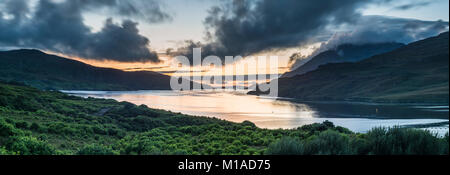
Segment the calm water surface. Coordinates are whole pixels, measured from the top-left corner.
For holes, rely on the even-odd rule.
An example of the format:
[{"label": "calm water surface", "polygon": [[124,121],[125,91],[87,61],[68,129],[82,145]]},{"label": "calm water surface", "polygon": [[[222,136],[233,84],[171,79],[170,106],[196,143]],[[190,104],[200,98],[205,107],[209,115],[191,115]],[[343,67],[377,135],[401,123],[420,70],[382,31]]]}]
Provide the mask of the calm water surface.
[{"label": "calm water surface", "polygon": [[374,127],[382,126],[389,127],[395,126],[416,127],[429,130],[442,135],[449,131],[449,106],[427,105],[389,105],[354,103],[334,103],[328,102],[316,103],[297,103],[292,101],[246,95],[245,93],[229,92],[186,92],[164,91],[128,91],[124,92],[90,91],[62,91],[69,94],[84,97],[88,97],[114,99],[120,101],[127,101],[139,105],[144,104],[152,108],[161,109],[190,115],[214,117],[235,122],[242,122],[246,120],[253,122],[259,127],[273,129],[283,128],[288,129],[328,120],[338,125],[351,129],[352,131],[364,133]]}]

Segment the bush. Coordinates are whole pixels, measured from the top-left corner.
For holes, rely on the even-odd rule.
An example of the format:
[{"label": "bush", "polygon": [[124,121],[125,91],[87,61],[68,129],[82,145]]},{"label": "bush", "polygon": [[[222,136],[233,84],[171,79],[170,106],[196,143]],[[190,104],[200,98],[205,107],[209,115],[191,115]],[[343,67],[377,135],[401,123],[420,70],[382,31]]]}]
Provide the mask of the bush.
[{"label": "bush", "polygon": [[312,155],[347,155],[352,154],[348,136],[332,130],[328,130],[321,133],[317,136],[314,136],[306,141],[305,144],[305,154]]},{"label": "bush", "polygon": [[9,99],[7,97],[1,96],[0,97],[0,106],[7,107],[8,105]]},{"label": "bush", "polygon": [[5,147],[0,147],[0,155],[15,155],[15,153],[7,150]]},{"label": "bush", "polygon": [[185,150],[180,149],[176,150],[173,154],[174,155],[188,155],[188,152]]},{"label": "bush", "polygon": [[443,146],[442,146],[443,148],[443,154],[445,155],[449,155],[449,133],[447,132],[442,141],[443,143],[442,142]]},{"label": "bush", "polygon": [[77,153],[77,155],[116,155],[119,154],[112,149],[113,148],[102,146],[104,145],[96,145],[92,144],[94,145],[88,145],[80,149]]},{"label": "bush", "polygon": [[365,139],[358,136],[354,137],[353,136],[350,140],[350,147],[351,147],[353,152],[351,153],[358,155],[366,155],[370,153],[370,149],[369,142]]},{"label": "bush", "polygon": [[134,130],[144,132],[155,128],[160,127],[166,126],[167,125],[163,122],[157,119],[151,118],[146,116],[142,116],[140,115],[138,116],[132,120],[133,124],[133,128]]},{"label": "bush", "polygon": [[12,124],[5,122],[7,121],[1,120],[0,121],[0,137],[7,137],[16,135],[20,135],[24,133],[14,127]]},{"label": "bush", "polygon": [[266,154],[271,155],[300,155],[304,154],[304,147],[302,143],[293,138],[282,138],[282,139],[269,145],[269,148],[267,149]]},{"label": "bush", "polygon": [[47,143],[43,141],[41,141],[33,137],[27,136],[24,137],[20,136],[13,136],[8,140],[7,145],[6,143],[8,149],[21,155],[51,155],[55,154],[55,149]]},{"label": "bush", "polygon": [[368,140],[371,147],[371,153],[378,155],[436,155],[445,153],[442,147],[440,139],[435,135],[431,134],[429,131],[425,131],[416,129],[408,129],[396,127],[392,128],[377,128],[373,129],[367,133]]},{"label": "bush", "polygon": [[15,123],[15,124],[17,128],[28,129],[30,125],[28,122],[24,121],[20,122]]},{"label": "bush", "polygon": [[13,101],[12,99],[12,105],[13,105],[15,109],[26,111],[34,112],[42,108],[42,107],[35,99],[21,95],[21,96],[16,97]]},{"label": "bush", "polygon": [[255,124],[251,122],[246,120],[247,121],[242,122],[242,125],[245,126],[250,126],[252,128],[256,128],[256,125]]},{"label": "bush", "polygon": [[306,125],[299,128],[299,130],[308,131],[313,133],[316,132],[322,132],[330,129],[334,129],[334,127],[335,127],[333,123],[327,120],[322,123],[315,123],[310,125]]},{"label": "bush", "polygon": [[30,127],[30,129],[35,131],[39,131],[41,127],[38,123],[33,122]]}]

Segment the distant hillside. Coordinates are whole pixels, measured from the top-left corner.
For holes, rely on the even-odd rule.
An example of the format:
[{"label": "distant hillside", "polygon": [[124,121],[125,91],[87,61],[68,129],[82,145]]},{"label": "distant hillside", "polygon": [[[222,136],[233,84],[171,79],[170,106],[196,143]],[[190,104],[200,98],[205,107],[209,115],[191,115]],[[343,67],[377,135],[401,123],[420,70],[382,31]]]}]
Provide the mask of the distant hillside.
[{"label": "distant hillside", "polygon": [[282,97],[290,97],[305,100],[339,100],[362,101],[391,102],[424,102],[449,103],[449,33],[447,32],[438,36],[413,43],[388,53],[378,55],[357,63],[341,63],[324,65],[315,71],[289,78],[281,78],[279,81],[279,95]]},{"label": "distant hillside", "polygon": [[317,69],[319,66],[332,63],[357,62],[375,55],[384,53],[389,52],[404,46],[404,44],[398,43],[378,43],[376,44],[365,44],[361,45],[345,44],[339,46],[335,49],[323,52],[312,58],[308,62],[294,70],[285,74],[281,77],[291,77],[307,73]]},{"label": "distant hillside", "polygon": [[158,73],[145,71],[137,72],[127,72],[115,69],[94,67],[80,62],[52,55],[49,55],[37,50],[16,50],[0,52],[0,80],[5,81],[10,81],[22,83],[41,89],[62,90],[166,90],[170,89],[170,77]]}]

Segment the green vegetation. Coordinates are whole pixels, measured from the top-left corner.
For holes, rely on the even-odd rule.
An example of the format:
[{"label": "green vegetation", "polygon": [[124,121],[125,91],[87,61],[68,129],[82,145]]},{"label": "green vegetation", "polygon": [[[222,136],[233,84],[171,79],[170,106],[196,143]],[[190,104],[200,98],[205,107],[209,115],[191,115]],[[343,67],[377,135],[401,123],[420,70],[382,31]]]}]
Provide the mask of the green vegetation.
[{"label": "green vegetation", "polygon": [[393,128],[374,128],[366,134],[344,134],[333,130],[329,130],[322,132],[307,139],[302,140],[297,138],[284,138],[270,145],[269,149],[267,151],[268,154],[283,155],[359,155],[448,155],[449,147],[448,133],[444,138],[439,138],[428,132],[415,129],[408,129],[395,127]]},{"label": "green vegetation", "polygon": [[311,72],[293,77],[279,79],[279,95],[283,97],[288,97],[302,100],[321,101],[358,101],[392,103],[436,103],[449,104],[449,33],[447,32],[438,36],[413,43],[388,53],[377,55],[357,63],[340,63],[324,65]]},{"label": "green vegetation", "polygon": [[145,106],[139,106],[126,102],[119,102],[112,100],[74,97],[58,92],[42,91],[24,86],[0,83],[0,155],[7,155],[179,155],[246,155],[279,154],[313,155],[324,154],[448,154],[449,148],[448,134],[445,138],[439,138],[434,135],[422,130],[395,128],[389,129],[377,128],[366,134],[357,134],[339,126],[335,126],[330,122],[309,125],[290,130],[271,130],[258,128],[251,122],[236,123],[210,118],[189,116],[160,110],[151,109]]}]

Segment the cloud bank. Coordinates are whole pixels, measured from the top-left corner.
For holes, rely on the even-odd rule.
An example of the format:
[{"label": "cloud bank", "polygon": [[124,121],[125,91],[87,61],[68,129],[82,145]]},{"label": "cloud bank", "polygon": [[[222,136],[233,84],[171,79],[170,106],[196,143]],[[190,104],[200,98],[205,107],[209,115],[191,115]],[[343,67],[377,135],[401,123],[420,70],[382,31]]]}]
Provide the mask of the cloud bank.
[{"label": "cloud bank", "polygon": [[295,69],[305,63],[311,58],[325,51],[334,49],[340,45],[345,44],[358,44],[379,43],[394,42],[407,44],[419,40],[428,38],[449,30],[449,23],[442,21],[426,21],[411,19],[397,18],[381,16],[365,16],[360,18],[354,23],[343,27],[344,32],[339,32],[332,34],[328,41],[322,43],[320,47],[315,50],[315,52],[308,56],[297,54],[291,55],[291,61],[295,61],[291,69]]},{"label": "cloud bank", "polygon": [[386,0],[332,0],[310,1],[288,0],[279,1],[267,0],[233,0],[226,3],[221,6],[217,6],[211,9],[208,16],[205,20],[205,24],[208,31],[207,35],[208,43],[202,43],[187,41],[187,45],[169,53],[172,55],[192,55],[192,47],[202,47],[204,55],[214,54],[220,57],[241,55],[246,56],[263,51],[274,49],[281,49],[298,46],[302,44],[308,43],[312,36],[315,36],[325,31],[327,26],[348,23],[352,23],[361,16],[358,10],[369,4],[389,2]]},{"label": "cloud bank", "polygon": [[439,0],[414,0],[414,1],[400,5],[395,6],[393,9],[394,10],[408,10],[420,8],[427,6],[433,3],[435,3]]},{"label": "cloud bank", "polygon": [[150,41],[147,37],[140,35],[137,27],[138,23],[130,20],[125,20],[120,23],[114,23],[111,17],[106,20],[102,29],[98,32],[92,32],[90,28],[83,23],[83,13],[89,11],[104,9],[109,13],[125,17],[134,17],[150,23],[162,22],[170,19],[169,15],[163,11],[159,3],[153,0],[64,0],[60,1],[48,0],[38,0],[34,8],[30,6],[32,0],[0,0],[0,40],[0,46],[17,47],[25,47],[46,50],[88,59],[103,60],[111,60],[123,62],[159,62],[157,54],[149,50]]},{"label": "cloud bank", "polygon": [[[333,0],[311,1],[287,0],[280,1],[266,0],[230,0],[219,6],[212,8],[204,22],[207,30],[205,43],[190,41],[186,41],[185,45],[177,49],[169,49],[168,54],[173,56],[184,55],[192,60],[192,49],[202,47],[202,56],[215,55],[223,59],[227,56],[246,56],[266,51],[306,46],[313,43],[329,41],[319,48],[318,52],[344,43],[357,44],[387,42],[396,42],[407,43],[435,35],[448,29],[448,23],[440,21],[424,21],[376,16],[361,16],[360,11],[370,5],[395,5],[392,0]],[[431,1],[410,1],[397,9],[404,10],[429,5]],[[291,56],[293,61],[306,58],[299,54]],[[336,33],[336,31],[348,31]]]}]

